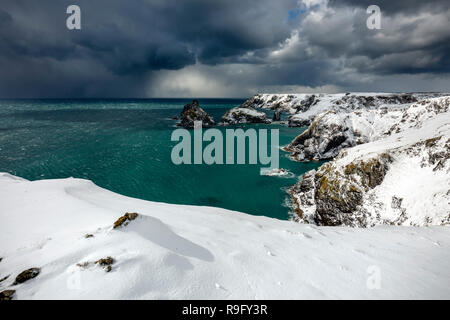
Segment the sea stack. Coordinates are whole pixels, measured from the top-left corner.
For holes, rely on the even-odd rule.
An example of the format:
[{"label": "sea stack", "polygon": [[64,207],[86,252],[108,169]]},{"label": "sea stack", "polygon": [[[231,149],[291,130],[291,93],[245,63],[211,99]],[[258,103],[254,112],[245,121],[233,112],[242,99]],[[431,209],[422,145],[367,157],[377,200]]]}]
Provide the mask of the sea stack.
[{"label": "sea stack", "polygon": [[194,128],[194,121],[202,121],[202,127],[210,127],[216,124],[213,118],[199,106],[198,100],[193,100],[192,103],[185,105],[181,113],[180,120],[178,126],[181,126],[185,128]]},{"label": "sea stack", "polygon": [[226,125],[242,124],[249,123],[261,123],[270,124],[271,122],[266,113],[258,111],[251,107],[237,107],[231,109],[226,112],[222,118],[222,123]]}]

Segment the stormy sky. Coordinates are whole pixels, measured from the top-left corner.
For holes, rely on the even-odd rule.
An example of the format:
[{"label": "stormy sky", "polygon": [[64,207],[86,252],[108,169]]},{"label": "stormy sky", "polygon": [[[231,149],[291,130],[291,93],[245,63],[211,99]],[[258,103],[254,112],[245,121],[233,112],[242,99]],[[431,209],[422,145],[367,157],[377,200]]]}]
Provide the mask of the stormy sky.
[{"label": "stormy sky", "polygon": [[[2,0],[0,8],[0,98],[78,98],[101,97],[143,98],[148,97],[248,97],[257,92],[289,92],[404,91],[450,91],[450,0],[425,1],[411,0],[202,0]],[[75,4],[81,8],[81,30],[68,30],[66,26],[67,6]],[[366,8],[373,3],[381,8],[381,30],[368,29]]]}]

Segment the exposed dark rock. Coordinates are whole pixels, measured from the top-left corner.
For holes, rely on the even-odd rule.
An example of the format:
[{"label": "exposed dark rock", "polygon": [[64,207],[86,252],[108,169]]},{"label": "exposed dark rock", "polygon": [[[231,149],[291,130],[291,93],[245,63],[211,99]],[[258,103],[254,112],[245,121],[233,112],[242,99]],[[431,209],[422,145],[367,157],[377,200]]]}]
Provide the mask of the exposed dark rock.
[{"label": "exposed dark rock", "polygon": [[[365,227],[368,223],[365,216],[356,209],[361,204],[363,193],[368,191],[374,188],[382,182],[387,171],[390,160],[390,156],[386,154],[381,155],[365,160],[358,160],[350,163],[345,167],[343,172],[331,162],[324,164],[316,171],[311,171],[305,174],[302,180],[295,185],[291,190],[291,194],[295,205],[295,210],[300,220],[304,222],[311,222],[318,225],[333,226],[343,225],[352,226]],[[310,212],[305,216],[305,208],[309,208]]]},{"label": "exposed dark rock", "polygon": [[310,107],[315,105],[316,104],[321,100],[315,98],[317,97],[313,94],[304,100],[300,102],[300,104],[296,107],[297,111],[298,112],[304,112],[310,109]]},{"label": "exposed dark rock", "polygon": [[0,278],[0,283],[8,279],[10,275],[8,275],[6,276],[1,279]]},{"label": "exposed dark rock", "polygon": [[23,283],[38,276],[40,272],[40,268],[31,268],[22,272],[17,276],[15,280],[14,285],[18,284]]},{"label": "exposed dark rock", "polygon": [[281,119],[281,111],[277,110],[275,110],[273,116],[273,121],[280,121]]},{"label": "exposed dark rock", "polygon": [[84,261],[86,262],[78,263],[76,265],[81,268],[85,268],[89,266],[90,262],[89,264],[89,261]]},{"label": "exposed dark rock", "polygon": [[112,269],[111,265],[115,262],[113,258],[108,256],[108,257],[100,259],[94,262],[96,264],[103,267],[106,272],[110,272]]},{"label": "exposed dark rock", "polygon": [[0,293],[0,301],[8,301],[13,299],[13,295],[14,296],[16,291],[14,290],[5,290],[1,292]]},{"label": "exposed dark rock", "polygon": [[194,128],[194,122],[200,121],[202,123],[202,127],[210,127],[216,124],[211,116],[200,107],[197,100],[193,100],[192,103],[185,105],[181,113],[180,119],[181,119],[180,123],[177,125],[186,128]]},{"label": "exposed dark rock", "polygon": [[126,226],[130,221],[134,220],[138,217],[138,213],[126,213],[126,214],[122,216],[117,220],[114,223],[114,227],[112,228],[117,228],[123,225]]},{"label": "exposed dark rock", "polygon": [[114,259],[111,257],[109,256],[105,258],[102,258],[94,262],[95,264],[99,264],[101,266],[105,266],[110,265],[114,263]]},{"label": "exposed dark rock", "polygon": [[313,222],[308,219],[308,216],[304,214],[303,208],[310,207],[314,205],[315,180],[314,177],[317,170],[310,170],[303,175],[301,180],[290,189],[290,193],[295,202],[294,210],[297,214],[296,221],[302,221],[308,223]]},{"label": "exposed dark rock", "polygon": [[91,238],[95,236],[92,234],[87,234],[83,237],[87,238]]},{"label": "exposed dark rock", "polygon": [[272,122],[268,117],[266,113],[258,111],[250,107],[246,108],[238,107],[237,108],[233,108],[227,111],[222,118],[222,123],[231,125],[235,124],[254,123],[263,123],[268,124]]},{"label": "exposed dark rock", "polygon": [[246,101],[241,105],[238,107],[243,108],[256,108],[261,107],[265,103],[263,99],[261,99],[261,95],[259,94],[257,94],[255,95]]},{"label": "exposed dark rock", "polygon": [[288,126],[291,127],[303,127],[307,126],[312,122],[308,119],[299,119],[292,116],[291,115],[288,119]]},{"label": "exposed dark rock", "polygon": [[[345,121],[336,121],[335,117],[336,113],[333,111],[329,111],[316,117],[309,127],[292,141],[284,150],[290,152],[293,158],[298,161],[325,160],[335,157],[341,149],[352,146],[356,144],[352,134],[352,132]],[[330,118],[334,121],[329,121]]]}]

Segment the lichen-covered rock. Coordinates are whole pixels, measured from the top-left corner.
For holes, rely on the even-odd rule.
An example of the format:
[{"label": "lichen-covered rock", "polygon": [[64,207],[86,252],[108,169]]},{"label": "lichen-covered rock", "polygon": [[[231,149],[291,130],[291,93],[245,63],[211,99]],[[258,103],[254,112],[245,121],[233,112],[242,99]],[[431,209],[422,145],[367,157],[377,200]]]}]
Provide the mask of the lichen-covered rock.
[{"label": "lichen-covered rock", "polygon": [[202,127],[210,127],[216,124],[215,123],[214,119],[205,111],[200,107],[197,100],[193,100],[192,103],[185,105],[181,113],[180,117],[180,121],[178,125],[186,128],[194,128],[194,123],[199,121],[202,123]]},{"label": "lichen-covered rock", "polygon": [[14,284],[20,284],[25,282],[36,277],[40,274],[40,268],[30,268],[20,273],[16,278]]},{"label": "lichen-covered rock", "polygon": [[268,117],[266,113],[258,111],[250,107],[246,108],[238,107],[237,108],[233,108],[227,111],[222,118],[222,123],[230,125],[236,124],[255,123],[263,123],[268,124],[272,122]]},{"label": "lichen-covered rock", "polygon": [[122,216],[117,219],[114,223],[113,227],[114,229],[119,227],[123,225],[124,226],[128,225],[129,222],[136,219],[138,217],[138,213],[128,213],[128,212],[124,215]]},{"label": "lichen-covered rock", "polygon": [[109,256],[108,257],[100,259],[94,262],[94,263],[99,265],[99,266],[103,267],[106,272],[110,272],[112,270],[112,266],[111,265],[115,262],[113,258]]},{"label": "lichen-covered rock", "polygon": [[5,290],[1,292],[0,293],[0,301],[7,301],[12,300],[14,295],[16,291],[14,290]]},{"label": "lichen-covered rock", "polygon": [[363,193],[375,187],[381,183],[388,169],[388,165],[390,158],[386,153],[369,159],[359,160],[350,163],[342,169],[331,162],[323,165],[316,171],[311,171],[304,175],[303,179],[290,190],[293,197],[298,218],[302,221],[319,225],[333,226],[342,225],[363,227],[368,226],[365,217],[358,212],[357,209],[363,198]]}]

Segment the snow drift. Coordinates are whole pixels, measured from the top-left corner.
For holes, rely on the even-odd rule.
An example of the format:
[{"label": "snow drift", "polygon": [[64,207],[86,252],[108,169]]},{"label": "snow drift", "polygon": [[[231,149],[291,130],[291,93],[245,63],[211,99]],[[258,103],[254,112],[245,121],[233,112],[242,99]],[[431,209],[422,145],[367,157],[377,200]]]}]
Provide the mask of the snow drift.
[{"label": "snow drift", "polygon": [[[300,298],[337,299],[347,298],[406,299],[428,298],[449,299],[450,229],[444,226],[428,227],[408,227],[384,226],[367,229],[355,229],[340,227],[321,227],[249,215],[217,208],[174,205],[145,201],[122,196],[101,188],[86,180],[72,179],[29,181],[6,174],[0,174],[0,279],[9,275],[7,279],[0,282],[0,290],[15,290],[13,299],[290,299]],[[39,268],[41,273],[28,281],[13,285],[14,279],[19,273],[30,268]],[[113,223],[127,212],[137,212],[138,216],[129,214],[127,222],[115,228]]]}]

